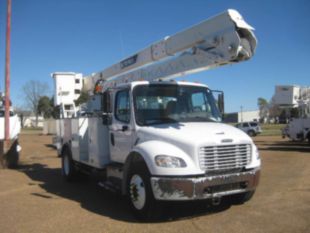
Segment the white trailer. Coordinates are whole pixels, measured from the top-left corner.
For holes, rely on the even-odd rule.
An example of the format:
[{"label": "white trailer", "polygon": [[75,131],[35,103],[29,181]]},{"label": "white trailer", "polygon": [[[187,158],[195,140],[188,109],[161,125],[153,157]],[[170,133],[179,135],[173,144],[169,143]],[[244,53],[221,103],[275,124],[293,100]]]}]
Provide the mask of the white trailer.
[{"label": "white trailer", "polygon": [[236,10],[229,10],[221,14],[158,42],[120,62],[102,71],[84,78],[84,88],[92,95],[87,105],[89,109],[81,114],[77,113],[73,118],[58,119],[61,130],[58,136],[58,153],[62,159],[62,171],[64,178],[68,181],[75,179],[78,173],[90,173],[95,172],[102,175],[101,186],[128,195],[130,205],[135,215],[142,220],[155,217],[161,201],[179,201],[209,199],[218,204],[222,196],[231,196],[235,201],[244,202],[251,198],[258,183],[260,171],[260,158],[257,148],[250,137],[235,127],[221,123],[221,112],[223,112],[223,97],[216,102],[211,91],[206,85],[187,82],[175,82],[172,78],[246,60],[253,56],[256,46],[256,39],[251,28]]}]

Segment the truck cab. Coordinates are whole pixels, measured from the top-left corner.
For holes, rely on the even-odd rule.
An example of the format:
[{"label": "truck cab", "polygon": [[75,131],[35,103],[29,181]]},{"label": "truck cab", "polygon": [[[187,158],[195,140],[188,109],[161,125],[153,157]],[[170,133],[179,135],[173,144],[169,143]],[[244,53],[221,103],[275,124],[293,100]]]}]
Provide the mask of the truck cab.
[{"label": "truck cab", "polygon": [[[91,106],[95,103],[101,105],[100,120],[92,115],[83,118],[82,122],[88,121],[88,134],[87,138],[90,142],[88,161],[74,154],[86,149],[81,146],[78,152],[74,148],[74,141],[71,142],[70,154],[62,148],[63,172],[68,179],[74,172],[81,171],[87,166],[91,166],[107,173],[103,179],[102,186],[116,189],[130,196],[131,205],[135,213],[141,217],[148,213],[156,201],[178,201],[208,199],[215,201],[226,195],[242,195],[242,201],[246,201],[252,195],[258,183],[260,170],[260,160],[258,151],[252,140],[247,134],[232,126],[221,123],[221,113],[211,91],[206,85],[194,83],[169,81],[150,82],[146,81],[138,81],[111,88],[97,98],[93,98]],[[101,137],[94,135],[93,129],[100,129]],[[92,142],[96,137],[97,150],[91,147]],[[98,156],[97,160],[91,159]],[[70,135],[76,133],[70,131]]]}]

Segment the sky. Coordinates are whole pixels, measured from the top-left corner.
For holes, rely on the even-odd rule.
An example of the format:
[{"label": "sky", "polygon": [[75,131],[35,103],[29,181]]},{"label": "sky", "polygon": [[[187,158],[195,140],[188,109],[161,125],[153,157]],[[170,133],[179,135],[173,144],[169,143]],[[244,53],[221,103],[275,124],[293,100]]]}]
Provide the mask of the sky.
[{"label": "sky", "polygon": [[[110,0],[12,0],[11,64],[11,98],[14,105],[20,107],[24,105],[22,86],[30,80],[37,80],[48,83],[50,89],[43,94],[53,95],[53,81],[50,74],[59,71],[81,72],[85,75],[100,71],[107,67],[161,39],[193,25],[228,9],[237,9],[247,22],[255,28],[255,33],[258,40],[258,45],[254,57],[248,61],[180,78],[189,81],[196,81],[206,84],[212,89],[223,90],[225,94],[225,108],[226,112],[240,111],[242,105],[243,111],[257,109],[257,98],[261,97],[270,100],[274,92],[275,85],[286,85],[295,84],[305,86],[310,86],[310,76],[309,72],[310,64],[310,1],[306,0],[271,0],[234,0],[181,0],[132,1]],[[4,90],[6,0],[0,0],[0,90]]]}]

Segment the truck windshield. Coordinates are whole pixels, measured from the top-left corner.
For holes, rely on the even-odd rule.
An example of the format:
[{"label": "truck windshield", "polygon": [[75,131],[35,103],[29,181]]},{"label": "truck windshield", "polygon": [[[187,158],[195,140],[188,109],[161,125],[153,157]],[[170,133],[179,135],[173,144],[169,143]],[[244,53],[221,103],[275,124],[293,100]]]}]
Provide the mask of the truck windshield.
[{"label": "truck windshield", "polygon": [[152,85],[143,85],[135,87],[133,93],[135,114],[137,125],[147,125],[182,122],[216,122],[221,121],[221,117],[213,96],[211,91],[208,88],[196,86],[184,86],[168,84],[156,84]]}]

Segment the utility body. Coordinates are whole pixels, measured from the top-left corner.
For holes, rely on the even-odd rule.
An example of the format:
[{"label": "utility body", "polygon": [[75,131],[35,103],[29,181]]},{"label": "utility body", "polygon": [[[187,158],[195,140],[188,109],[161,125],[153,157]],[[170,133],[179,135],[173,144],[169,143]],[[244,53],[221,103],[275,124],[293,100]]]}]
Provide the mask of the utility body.
[{"label": "utility body", "polygon": [[[229,10],[188,29],[166,38],[100,72],[83,78],[83,88],[92,95],[85,108],[80,108],[72,118],[62,118],[58,120],[59,133],[55,139],[59,155],[62,159],[62,171],[66,180],[71,180],[79,173],[98,172],[101,176],[100,186],[128,195],[132,209],[139,218],[149,218],[156,213],[159,201],[178,201],[210,199],[217,203],[224,196],[230,196],[241,202],[249,200],[253,194],[258,183],[260,171],[260,160],[258,151],[251,138],[240,130],[228,125],[221,123],[224,106],[223,95],[221,91],[218,100],[214,99],[213,91],[203,84],[171,80],[172,78],[246,60],[253,56],[256,45],[256,39],[251,28],[236,10]],[[61,83],[60,72],[51,75]],[[59,106],[64,111],[65,107]]]}]

